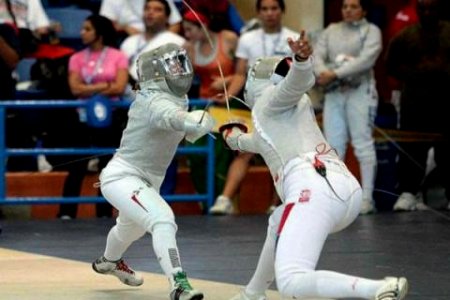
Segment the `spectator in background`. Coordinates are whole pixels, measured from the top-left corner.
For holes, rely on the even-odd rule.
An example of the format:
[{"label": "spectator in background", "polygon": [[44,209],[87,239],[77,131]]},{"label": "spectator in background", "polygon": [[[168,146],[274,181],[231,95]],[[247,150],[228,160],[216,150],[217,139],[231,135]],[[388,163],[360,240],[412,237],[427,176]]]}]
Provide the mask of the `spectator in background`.
[{"label": "spectator in background", "polygon": [[348,142],[351,142],[360,167],[361,183],[363,190],[363,200],[361,208],[361,214],[375,213],[375,204],[373,198],[373,193],[376,174],[377,160],[373,134],[373,125],[376,115],[378,99],[373,71],[374,65],[382,50],[382,38],[380,29],[375,25],[367,21],[365,17],[369,9],[369,0],[342,0],[342,22],[330,24],[320,35],[315,48],[315,72],[318,84],[325,89],[325,99],[323,111],[323,127],[325,135],[330,144],[337,152],[341,159],[345,158]]},{"label": "spectator in background", "polygon": [[[390,42],[394,36],[396,36],[400,32],[406,27],[418,23],[418,17],[416,11],[416,4],[417,0],[405,0],[406,4],[396,13],[393,19],[389,22],[387,30],[387,41]],[[400,82],[391,76],[387,76],[387,84],[388,94],[391,98],[391,102],[395,107],[399,114],[399,108],[400,88]]]},{"label": "spectator in background", "polygon": [[[194,72],[198,77],[200,81],[200,89],[199,94],[200,98],[212,100],[218,93],[223,93],[230,81],[234,73],[234,56],[237,45],[238,37],[233,31],[223,30],[216,32],[210,29],[211,24],[209,18],[198,10],[195,14],[191,10],[187,10],[183,17],[183,28],[184,34],[188,41],[185,45],[186,50],[191,58],[194,68]],[[215,144],[215,192],[223,190],[228,168],[234,155],[226,147],[221,135],[216,134],[217,138]],[[188,158],[192,180],[198,193],[206,193],[206,158],[202,155],[189,155]],[[204,145],[207,141],[206,137],[196,142],[194,146]],[[207,28],[206,32],[202,29],[200,22]],[[219,67],[221,68],[222,74],[220,72]],[[221,102],[220,106],[224,106]]]},{"label": "spectator in background", "polygon": [[430,147],[434,147],[434,152],[437,171],[445,189],[446,198],[450,201],[450,182],[447,173],[449,166],[449,131],[445,121],[448,117],[446,106],[446,100],[450,97],[448,87],[450,80],[450,22],[441,20],[442,6],[443,2],[436,0],[417,0],[416,8],[419,19],[419,23],[407,27],[391,40],[386,57],[387,68],[388,74],[400,81],[401,85],[400,114],[400,129],[428,133],[439,133],[443,135],[443,140],[430,143],[425,142],[403,143],[398,162],[399,190],[400,195],[394,206],[394,210],[405,211],[416,210],[418,202],[417,195],[425,174],[427,157]]},{"label": "spectator in background", "polygon": [[[248,67],[261,57],[277,55],[290,55],[291,51],[289,47],[285,42],[289,36],[295,38],[299,34],[288,28],[282,26],[282,19],[285,8],[285,4],[284,0],[256,0],[256,10],[262,27],[249,31],[240,36],[236,53],[237,60],[235,74],[229,84],[228,92],[229,96],[239,96],[244,85],[246,78]],[[250,165],[251,161],[255,154],[251,153],[239,153],[232,162],[229,168],[224,189],[216,200],[215,204],[211,207],[210,212],[214,214],[229,214],[233,213],[233,207],[231,199],[235,196],[238,191],[239,187],[245,176]],[[215,99],[216,101],[225,103],[224,95]],[[274,201],[279,202],[276,196]]]},{"label": "spectator in background", "polygon": [[31,30],[38,35],[44,35],[49,32],[50,22],[47,16],[40,0],[0,0],[0,23],[6,23],[15,24],[19,28],[26,28]]},{"label": "spectator in background", "polygon": [[143,20],[145,27],[145,31],[141,33],[130,36],[121,43],[121,50],[127,55],[129,62],[129,73],[132,85],[137,81],[136,64],[137,59],[141,53],[145,52],[160,46],[169,42],[174,43],[181,46],[185,43],[185,39],[181,36],[168,30],[168,23],[171,13],[171,9],[168,0],[146,0],[144,7]]},{"label": "spectator in background", "polygon": [[38,45],[42,40],[47,39],[51,33],[59,29],[51,24],[40,0],[0,0],[0,24],[6,23],[13,24],[18,28],[21,50],[22,55],[26,56],[31,55],[37,50]]},{"label": "spectator in background", "polygon": [[[128,81],[128,61],[124,53],[117,49],[115,32],[111,21],[105,17],[97,15],[91,15],[84,21],[81,31],[81,39],[86,48],[74,54],[69,60],[69,85],[73,95],[83,100],[92,101],[100,96],[107,101],[119,101]],[[110,148],[115,148],[119,146],[121,134],[126,119],[122,110],[118,109],[112,111],[112,120],[110,125],[98,128],[89,123],[86,117],[86,109],[80,107],[79,111],[80,129],[79,135],[88,140],[90,146]],[[64,185],[73,185],[72,189],[78,195],[69,196],[79,196],[81,189],[81,184],[85,174],[81,169],[73,175],[81,176],[73,181],[67,179]],[[64,217],[76,218],[77,204],[65,204],[60,207],[59,216]],[[100,203],[96,205],[98,217],[112,217],[112,207],[107,203]],[[112,155],[101,155],[99,159],[99,170],[104,167]]]},{"label": "spectator in background", "polygon": [[182,4],[182,12],[183,14],[191,10],[190,8],[195,11],[208,16],[210,23],[211,28],[216,31],[224,30],[224,29],[233,31],[237,34],[239,34],[244,22],[241,17],[235,6],[235,3],[231,3],[227,0],[217,0],[213,1],[207,0],[185,0],[187,2]]},{"label": "spectator in background", "polygon": [[394,18],[389,24],[387,30],[388,40],[390,40],[401,31],[406,27],[418,23],[418,17],[416,11],[416,4],[417,0],[408,0],[408,3],[399,10],[396,14]]},{"label": "spectator in background", "polygon": [[[143,33],[146,27],[144,20],[143,22],[144,7],[147,1],[143,0],[102,0],[99,14],[108,18],[113,22],[116,29],[124,38],[131,35]],[[181,28],[181,16],[173,0],[166,0],[170,7],[170,12],[168,20],[169,26],[169,30],[175,33],[179,33]]]},{"label": "spectator in background", "polygon": [[[16,67],[20,59],[19,40],[18,33],[15,27],[11,24],[0,24],[0,81],[2,85],[0,89],[0,100],[11,100],[15,99],[16,87],[15,89],[16,82],[13,76],[13,71]],[[24,128],[21,124],[20,114],[14,110],[8,109],[5,118],[6,125],[5,126],[6,130],[5,134],[6,144],[7,147],[17,147],[22,145],[22,139],[23,135],[17,130]],[[17,165],[21,166],[20,158],[12,157],[8,159],[8,163],[7,170],[13,170]]]},{"label": "spectator in background", "polygon": [[[4,99],[15,99],[16,95],[15,85],[16,83],[12,76],[12,69],[18,61],[14,62],[17,58],[31,55],[37,50],[41,39],[50,32],[50,23],[46,14],[43,8],[40,0],[0,0],[0,17],[1,35],[6,43],[2,43],[1,48],[1,55],[4,60],[5,53],[9,62],[3,61],[0,65],[1,71],[2,86],[0,94],[9,97]],[[35,146],[34,136],[37,130],[39,116],[35,116],[34,112],[21,109],[8,109],[6,141],[8,147],[21,148],[30,148]],[[27,156],[23,157],[9,157],[7,167],[9,171],[28,171],[37,169],[36,160],[34,156]],[[13,48],[15,53],[11,52]]]},{"label": "spectator in background", "polygon": [[15,98],[15,86],[16,82],[13,76],[13,72],[17,65],[20,59],[20,49],[18,33],[15,27],[11,24],[4,23],[0,25],[0,82],[2,83],[2,87],[0,90],[0,100],[10,100]]}]

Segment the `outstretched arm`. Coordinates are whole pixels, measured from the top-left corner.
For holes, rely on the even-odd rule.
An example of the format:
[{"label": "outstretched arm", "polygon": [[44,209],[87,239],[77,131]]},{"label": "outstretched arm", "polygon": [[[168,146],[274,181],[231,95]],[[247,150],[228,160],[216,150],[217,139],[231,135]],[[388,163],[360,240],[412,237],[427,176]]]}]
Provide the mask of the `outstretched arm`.
[{"label": "outstretched arm", "polygon": [[268,108],[274,112],[288,109],[297,104],[302,95],[308,91],[314,85],[315,81],[312,65],[312,58],[311,56],[313,51],[304,31],[302,29],[300,37],[296,40],[289,38],[288,41],[289,46],[294,54],[294,58],[291,66],[286,78],[279,83],[276,88],[274,97],[270,100],[270,104]]},{"label": "outstretched arm", "polygon": [[300,36],[297,40],[291,39],[293,38],[288,38],[288,44],[291,49],[292,53],[294,53],[294,57],[296,61],[301,62],[308,60],[308,58],[312,55],[313,51],[313,50],[305,33],[305,30],[302,30]]}]

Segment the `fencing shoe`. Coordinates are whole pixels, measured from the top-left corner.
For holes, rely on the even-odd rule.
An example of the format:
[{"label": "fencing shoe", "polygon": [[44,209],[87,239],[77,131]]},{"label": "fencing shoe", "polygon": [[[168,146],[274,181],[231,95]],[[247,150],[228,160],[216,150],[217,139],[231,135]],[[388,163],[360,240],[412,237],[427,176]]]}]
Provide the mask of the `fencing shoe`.
[{"label": "fencing shoe", "polygon": [[405,298],[408,291],[408,283],[406,278],[402,277],[398,278],[394,277],[385,277],[385,284],[381,287],[378,290],[375,297],[375,300],[401,300]]},{"label": "fencing shoe", "polygon": [[102,256],[92,263],[92,267],[95,272],[102,274],[108,274],[116,276],[119,280],[125,284],[132,286],[139,286],[143,284],[143,280],[142,276],[138,274],[133,270],[121,259],[117,261],[110,261]]},{"label": "fencing shoe", "polygon": [[215,204],[211,207],[209,212],[214,215],[225,215],[232,214],[233,212],[233,205],[231,201],[228,197],[221,195],[216,199],[216,200]]},{"label": "fencing shoe", "polygon": [[185,272],[178,272],[178,273],[174,275],[174,288],[171,292],[170,295],[170,299],[173,300],[200,300],[204,298],[203,293],[200,292],[194,289],[193,289],[188,280]]},{"label": "fencing shoe", "polygon": [[246,289],[242,289],[239,294],[236,295],[229,300],[267,300],[267,298],[265,294],[256,294],[252,295],[247,293],[245,290]]},{"label": "fencing shoe", "polygon": [[410,193],[406,192],[403,192],[399,197],[393,207],[394,211],[411,211],[416,210],[417,202],[416,196]]}]

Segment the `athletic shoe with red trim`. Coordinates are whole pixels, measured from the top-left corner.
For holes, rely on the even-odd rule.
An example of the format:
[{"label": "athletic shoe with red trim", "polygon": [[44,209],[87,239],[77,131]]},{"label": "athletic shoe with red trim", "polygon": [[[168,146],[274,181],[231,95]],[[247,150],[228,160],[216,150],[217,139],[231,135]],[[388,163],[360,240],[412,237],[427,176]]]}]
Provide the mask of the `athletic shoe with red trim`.
[{"label": "athletic shoe with red trim", "polygon": [[123,259],[116,261],[110,261],[106,259],[106,258],[102,256],[92,263],[92,267],[94,271],[100,274],[107,274],[115,276],[122,282],[127,285],[134,286],[139,286],[143,284],[143,280],[142,276],[138,274],[125,263]]}]

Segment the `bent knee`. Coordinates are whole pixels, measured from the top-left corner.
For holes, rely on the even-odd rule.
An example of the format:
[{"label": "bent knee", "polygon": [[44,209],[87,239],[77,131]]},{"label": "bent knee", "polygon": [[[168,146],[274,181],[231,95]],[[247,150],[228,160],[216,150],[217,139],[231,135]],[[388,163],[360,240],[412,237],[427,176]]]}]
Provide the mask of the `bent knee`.
[{"label": "bent knee", "polygon": [[177,230],[177,226],[175,222],[175,218],[174,214],[171,210],[169,211],[165,211],[164,213],[152,218],[147,222],[147,226],[146,227],[148,232],[152,233],[158,225],[168,225],[174,228],[175,232]]}]

